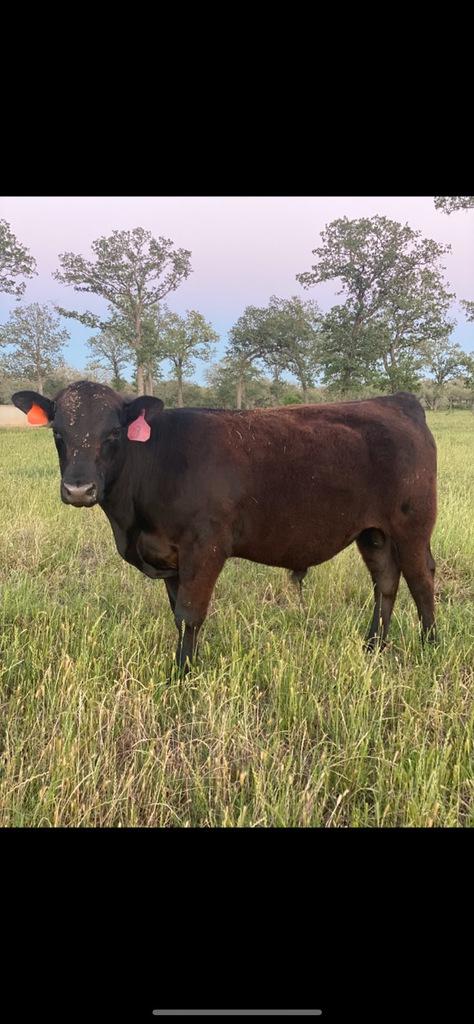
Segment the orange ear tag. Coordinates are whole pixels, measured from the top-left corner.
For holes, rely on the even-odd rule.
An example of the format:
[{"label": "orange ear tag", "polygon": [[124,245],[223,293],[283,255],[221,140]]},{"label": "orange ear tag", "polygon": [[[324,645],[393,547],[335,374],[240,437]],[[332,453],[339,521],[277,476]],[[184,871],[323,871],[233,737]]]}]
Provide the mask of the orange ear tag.
[{"label": "orange ear tag", "polygon": [[27,417],[28,422],[32,425],[46,425],[49,421],[48,417],[45,411],[37,404],[33,404],[28,412]]},{"label": "orange ear tag", "polygon": [[140,414],[128,427],[127,434],[128,439],[132,441],[145,442],[150,438],[151,432],[151,428],[145,419],[145,410],[142,410]]}]

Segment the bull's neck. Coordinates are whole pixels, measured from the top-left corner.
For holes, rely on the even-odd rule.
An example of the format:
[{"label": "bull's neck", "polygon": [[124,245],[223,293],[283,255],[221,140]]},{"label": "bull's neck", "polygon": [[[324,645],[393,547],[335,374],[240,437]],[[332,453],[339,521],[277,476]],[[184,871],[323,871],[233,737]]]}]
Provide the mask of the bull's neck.
[{"label": "bull's neck", "polygon": [[150,507],[155,505],[154,497],[158,501],[158,495],[152,494],[156,478],[156,464],[152,466],[149,452],[128,450],[121,468],[112,484],[108,487],[100,504],[107,515],[111,517],[125,529],[129,529],[134,523],[137,517],[143,518]]}]

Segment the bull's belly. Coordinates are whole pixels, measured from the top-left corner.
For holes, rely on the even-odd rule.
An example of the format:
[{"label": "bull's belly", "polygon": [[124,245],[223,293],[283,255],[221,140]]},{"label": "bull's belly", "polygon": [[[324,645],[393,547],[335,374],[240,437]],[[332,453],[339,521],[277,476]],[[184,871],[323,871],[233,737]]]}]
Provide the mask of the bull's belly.
[{"label": "bull's belly", "polygon": [[349,510],[333,510],[325,516],[317,515],[313,516],[303,515],[277,521],[269,518],[261,527],[252,531],[243,530],[243,536],[237,537],[233,547],[233,555],[267,565],[297,570],[302,570],[329,560],[350,545],[364,528],[380,526],[360,509],[354,508]]},{"label": "bull's belly", "polygon": [[274,546],[258,545],[251,543],[244,545],[237,545],[233,551],[233,556],[270,566],[285,568],[297,571],[306,569],[311,566],[315,566],[331,559],[352,543],[356,535],[342,536],[334,540],[329,544],[320,544],[317,539],[301,544]]}]

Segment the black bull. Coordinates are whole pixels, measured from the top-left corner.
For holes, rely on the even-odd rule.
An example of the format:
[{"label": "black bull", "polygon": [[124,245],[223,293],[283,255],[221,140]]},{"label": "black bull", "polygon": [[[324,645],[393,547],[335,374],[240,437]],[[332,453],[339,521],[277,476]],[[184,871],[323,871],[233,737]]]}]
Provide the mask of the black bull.
[{"label": "black bull", "polygon": [[245,411],[194,409],[164,410],[161,400],[147,396],[130,400],[101,385],[81,380],[63,389],[53,402],[31,391],[16,392],[12,400],[34,422],[51,424],[60,462],[62,501],[77,506],[100,505],[109,520],[120,555],[152,579],[164,579],[179,635],[177,658],[179,668],[187,668],[195,653],[198,633],[205,618],[214,585],[227,558],[238,557],[291,570],[300,581],[308,567],[327,561],[355,541],[373,579],[375,607],[367,641],[369,647],[385,640],[402,572],[417,606],[424,636],[434,637],[434,563],[429,544],[436,517],[436,447],[418,399],[405,393],[368,400]]}]

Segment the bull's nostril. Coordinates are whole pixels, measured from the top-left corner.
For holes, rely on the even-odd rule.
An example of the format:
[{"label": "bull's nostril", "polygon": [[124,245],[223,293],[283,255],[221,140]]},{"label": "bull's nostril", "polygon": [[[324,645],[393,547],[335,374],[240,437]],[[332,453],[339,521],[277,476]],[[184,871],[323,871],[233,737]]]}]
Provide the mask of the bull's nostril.
[{"label": "bull's nostril", "polygon": [[78,485],[67,484],[63,482],[63,492],[66,498],[73,503],[83,502],[86,499],[95,499],[97,494],[97,488],[95,483],[89,483]]}]

